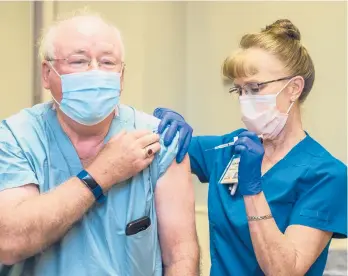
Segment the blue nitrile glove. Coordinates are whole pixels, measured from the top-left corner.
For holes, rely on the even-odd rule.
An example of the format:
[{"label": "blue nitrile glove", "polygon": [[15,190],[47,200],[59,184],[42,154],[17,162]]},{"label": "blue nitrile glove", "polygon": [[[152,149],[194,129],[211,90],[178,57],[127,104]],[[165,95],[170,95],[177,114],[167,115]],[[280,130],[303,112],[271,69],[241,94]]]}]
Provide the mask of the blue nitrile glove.
[{"label": "blue nitrile glove", "polygon": [[188,151],[189,146],[192,136],[193,129],[186,122],[182,115],[170,109],[164,108],[156,108],[153,114],[157,118],[161,119],[158,129],[159,134],[162,134],[165,129],[169,127],[165,135],[164,140],[164,145],[169,146],[172,142],[178,130],[179,131],[178,152],[176,158],[177,163],[181,163],[185,156]]},{"label": "blue nitrile glove", "polygon": [[240,192],[243,196],[248,195],[254,195],[259,193],[262,191],[261,180],[261,167],[264,154],[264,149],[262,144],[256,133],[245,131],[238,135],[238,140],[234,143],[235,148],[235,152],[240,155],[240,160],[238,172],[238,188]]}]

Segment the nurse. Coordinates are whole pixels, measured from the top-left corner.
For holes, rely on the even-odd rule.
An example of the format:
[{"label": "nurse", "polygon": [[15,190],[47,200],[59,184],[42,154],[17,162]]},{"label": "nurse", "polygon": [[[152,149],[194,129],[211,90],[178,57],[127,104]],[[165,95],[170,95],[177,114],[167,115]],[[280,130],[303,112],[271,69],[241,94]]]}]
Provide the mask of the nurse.
[{"label": "nurse", "polygon": [[[322,275],[325,267],[331,238],[347,238],[347,167],[336,159],[307,133],[302,127],[300,109],[300,104],[304,102],[312,89],[315,73],[313,62],[307,50],[301,43],[299,30],[288,20],[278,20],[258,33],[247,34],[240,40],[240,49],[226,59],[223,65],[223,74],[235,82],[231,92],[238,94],[243,121],[249,131],[240,129],[222,136],[205,136],[193,137],[189,149],[192,172],[204,183],[210,182],[208,200],[210,233],[211,269],[211,276],[239,275]],[[160,132],[168,125],[172,125],[173,130],[179,127],[186,136],[182,135],[181,140],[185,139],[189,142],[191,133],[182,116],[168,109],[158,108],[154,114],[161,119]],[[232,197],[229,185],[220,184],[220,179],[232,157],[236,154],[240,156],[238,175],[238,188]],[[234,146],[216,150],[207,150],[219,145],[232,142],[235,137],[239,137]],[[186,151],[184,146],[178,156],[179,162]],[[166,144],[171,142],[171,133],[167,131]],[[259,140],[258,135],[263,135],[263,143]]]}]

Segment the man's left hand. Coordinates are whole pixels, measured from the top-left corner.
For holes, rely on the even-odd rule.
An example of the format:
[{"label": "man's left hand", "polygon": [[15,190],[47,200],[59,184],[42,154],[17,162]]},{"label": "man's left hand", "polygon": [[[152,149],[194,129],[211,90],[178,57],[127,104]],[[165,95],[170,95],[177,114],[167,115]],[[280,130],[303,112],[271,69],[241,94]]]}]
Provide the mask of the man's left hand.
[{"label": "man's left hand", "polygon": [[169,146],[172,142],[178,130],[179,132],[179,138],[178,142],[179,146],[178,152],[176,158],[177,163],[181,163],[185,156],[188,151],[189,146],[192,136],[193,128],[188,124],[187,124],[183,116],[176,112],[170,109],[164,108],[156,108],[153,114],[156,118],[161,119],[160,125],[159,123],[158,130],[159,134],[162,134],[165,129],[169,127],[165,135],[164,140],[164,145]]}]

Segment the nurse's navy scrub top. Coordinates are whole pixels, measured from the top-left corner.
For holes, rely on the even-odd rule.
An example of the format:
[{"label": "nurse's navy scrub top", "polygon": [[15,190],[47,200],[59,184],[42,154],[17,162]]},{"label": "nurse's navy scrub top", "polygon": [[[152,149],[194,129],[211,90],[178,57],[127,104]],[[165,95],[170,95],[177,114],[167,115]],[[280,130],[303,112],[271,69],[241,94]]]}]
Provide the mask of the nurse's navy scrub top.
[{"label": "nurse's navy scrub top", "polygon": [[[16,275],[45,276],[155,276],[162,276],[162,263],[160,247],[158,236],[156,211],[154,200],[154,192],[157,181],[176,157],[178,136],[173,144],[165,148],[161,138],[161,149],[150,166],[129,180],[113,186],[107,194],[106,202],[100,205],[96,204],[72,227],[62,239],[41,253],[15,265]],[[82,165],[76,152],[68,137],[61,128],[51,103],[45,103],[23,110],[17,114],[3,121],[0,125],[0,191],[34,182],[38,186],[40,193],[48,192],[78,173],[83,169]],[[142,129],[156,130],[159,123],[159,119],[120,104],[118,108],[118,114],[113,121],[105,142],[123,129],[129,130]],[[151,226],[147,229],[134,235],[126,236],[125,231],[127,223],[148,215],[151,220]]]},{"label": "nurse's navy scrub top", "polygon": [[[262,176],[262,188],[278,227],[283,233],[289,225],[302,225],[334,233],[333,238],[346,238],[347,234],[347,167],[341,162],[328,153],[323,147],[308,135],[298,144],[280,161]],[[229,185],[223,185],[218,182],[233,154],[233,147],[217,150],[205,151],[218,145],[234,141],[232,139],[244,130],[238,130],[223,136],[199,136],[192,139],[189,150],[192,172],[197,175],[201,182],[209,182],[208,205],[210,236],[211,270],[211,276],[247,276],[264,275],[258,264],[252,245],[243,198],[237,189],[235,196],[230,196]],[[328,245],[305,275],[318,276],[323,274],[328,254]]]}]

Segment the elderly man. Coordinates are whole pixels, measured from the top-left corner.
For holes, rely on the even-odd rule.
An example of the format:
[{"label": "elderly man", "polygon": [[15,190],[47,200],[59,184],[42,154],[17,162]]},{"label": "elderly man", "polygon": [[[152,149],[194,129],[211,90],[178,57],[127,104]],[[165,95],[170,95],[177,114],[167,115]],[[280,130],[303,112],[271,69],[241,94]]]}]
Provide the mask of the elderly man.
[{"label": "elderly man", "polygon": [[123,81],[123,45],[118,30],[97,16],[76,16],[57,23],[49,29],[42,42],[43,61],[42,66],[42,85],[51,92],[54,103],[40,104],[25,110],[3,121],[0,126],[0,263],[21,266],[21,275],[43,275],[144,276],[163,275],[197,275],[199,257],[194,214],[194,197],[188,158],[179,164],[174,161],[178,147],[178,140],[169,147],[164,146],[159,135],[153,133],[160,122],[155,118],[118,103]]}]

